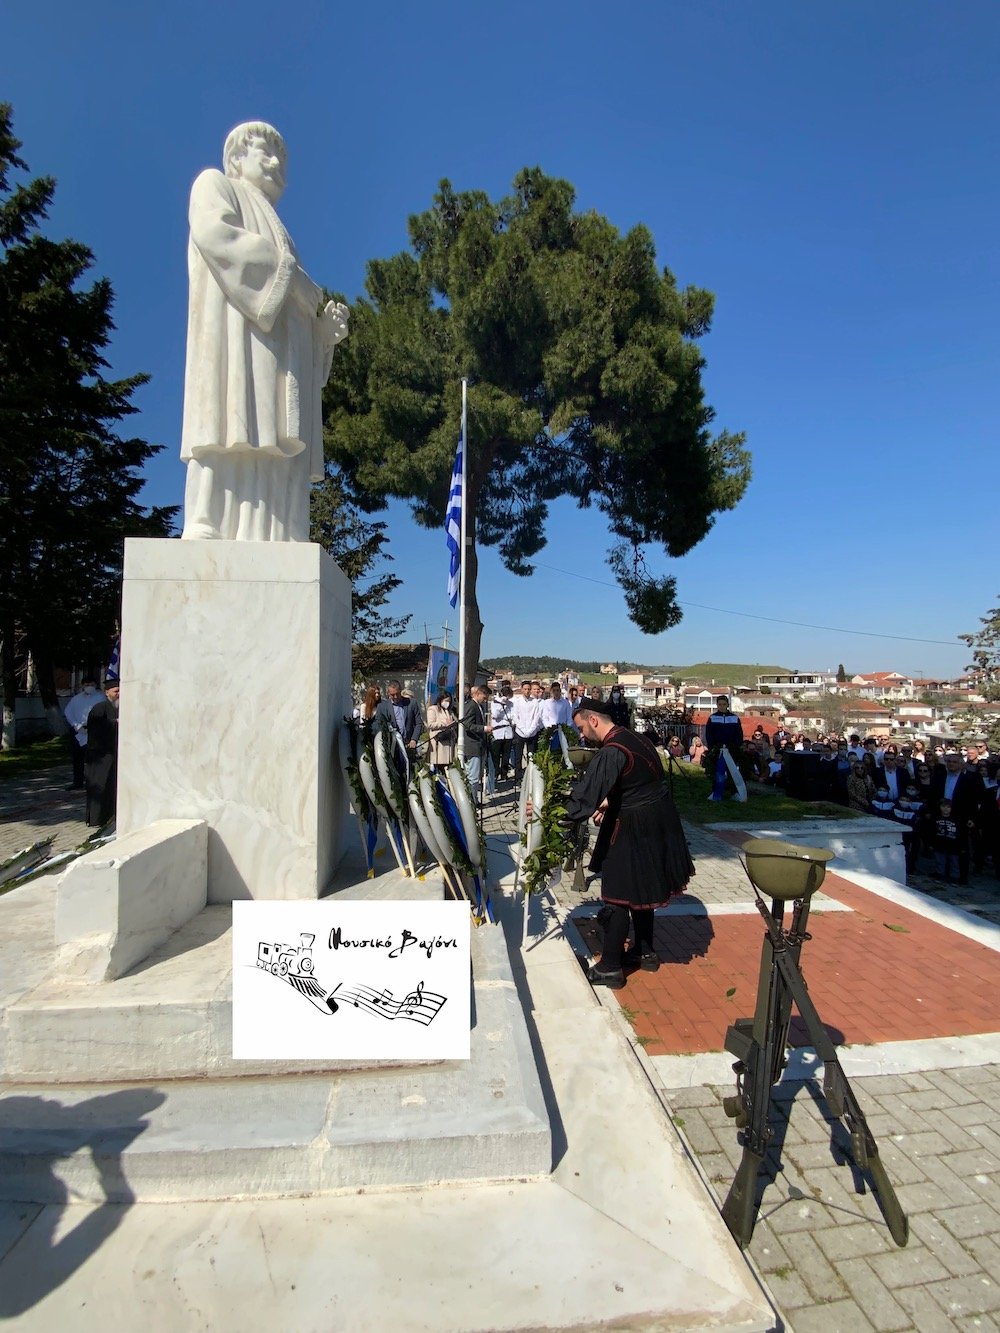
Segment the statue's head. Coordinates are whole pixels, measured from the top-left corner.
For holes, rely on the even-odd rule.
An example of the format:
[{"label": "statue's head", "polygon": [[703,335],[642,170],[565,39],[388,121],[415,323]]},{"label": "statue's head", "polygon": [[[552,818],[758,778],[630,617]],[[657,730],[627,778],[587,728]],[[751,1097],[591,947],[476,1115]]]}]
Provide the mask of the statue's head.
[{"label": "statue's head", "polygon": [[247,181],[261,190],[272,203],[276,203],[284,190],[286,181],[287,149],[281,134],[267,122],[242,122],[227,135],[223,152],[223,165],[226,176]]}]

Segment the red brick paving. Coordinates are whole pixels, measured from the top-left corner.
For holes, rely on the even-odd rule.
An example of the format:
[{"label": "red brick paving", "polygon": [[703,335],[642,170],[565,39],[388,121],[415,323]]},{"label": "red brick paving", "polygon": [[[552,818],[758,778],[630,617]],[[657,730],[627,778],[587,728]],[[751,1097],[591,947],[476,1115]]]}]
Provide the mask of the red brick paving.
[{"label": "red brick paving", "polygon": [[[850,912],[813,912],[808,923],[812,937],[802,948],[802,969],[817,1009],[837,1044],[859,1044],[1000,1032],[1000,954],[828,872],[822,891],[854,910]],[[662,964],[657,974],[634,972],[617,998],[634,1016],[634,1026],[649,1054],[686,1054],[721,1050],[728,1023],[753,1013],[764,924],[755,914],[657,918],[655,941]],[[796,1018],[791,1029],[791,1044],[804,1044],[807,1039]]]}]

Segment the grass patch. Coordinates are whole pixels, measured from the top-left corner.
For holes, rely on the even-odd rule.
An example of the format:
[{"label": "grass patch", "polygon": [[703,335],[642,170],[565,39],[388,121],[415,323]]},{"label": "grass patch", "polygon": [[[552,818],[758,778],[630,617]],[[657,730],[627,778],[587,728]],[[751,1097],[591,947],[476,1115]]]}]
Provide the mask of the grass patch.
[{"label": "grass patch", "polygon": [[672,787],[674,798],[681,816],[695,823],[707,825],[722,823],[765,824],[810,820],[821,818],[851,819],[857,817],[857,813],[831,802],[795,800],[777,789],[756,790],[752,785],[748,786],[748,799],[744,804],[729,798],[718,803],[708,800],[713,785],[704,770],[698,765],[679,763],[674,766]]},{"label": "grass patch", "polygon": [[64,740],[60,738],[53,738],[6,750],[0,751],[0,780],[22,776],[27,773],[64,765],[69,768],[70,761]]}]

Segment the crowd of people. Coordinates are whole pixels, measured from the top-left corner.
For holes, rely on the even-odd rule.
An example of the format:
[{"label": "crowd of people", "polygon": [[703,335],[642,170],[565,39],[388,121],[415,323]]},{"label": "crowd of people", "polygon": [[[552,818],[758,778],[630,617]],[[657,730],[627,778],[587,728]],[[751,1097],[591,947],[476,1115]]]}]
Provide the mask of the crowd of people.
[{"label": "crowd of people", "polygon": [[820,736],[813,740],[778,730],[770,740],[759,728],[748,744],[757,758],[761,779],[769,785],[786,786],[793,755],[806,753],[819,756],[813,767],[822,796],[855,810],[902,824],[907,870],[913,873],[931,860],[935,876],[967,884],[970,866],[983,872],[988,862],[994,874],[1000,879],[1000,755],[992,753],[984,741],[961,748],[929,747],[919,740],[893,742],[889,736]]},{"label": "crowd of people", "polygon": [[[370,684],[355,716],[377,727],[385,723],[399,732],[410,751],[417,752],[438,772],[454,761],[457,754],[460,730],[463,735],[463,763],[474,788],[485,778],[488,792],[499,782],[520,781],[527,757],[534,754],[542,731],[555,726],[565,726],[580,734],[573,718],[585,701],[605,701],[601,686],[569,686],[565,693],[559,681],[548,683],[525,679],[515,688],[511,681],[503,681],[493,690],[478,684],[468,690],[462,709],[457,709],[453,692],[441,690],[422,719],[418,702],[403,693],[399,680],[389,681],[384,700],[379,684]],[[616,725],[629,726],[631,714],[620,685],[612,686],[606,701]]]}]

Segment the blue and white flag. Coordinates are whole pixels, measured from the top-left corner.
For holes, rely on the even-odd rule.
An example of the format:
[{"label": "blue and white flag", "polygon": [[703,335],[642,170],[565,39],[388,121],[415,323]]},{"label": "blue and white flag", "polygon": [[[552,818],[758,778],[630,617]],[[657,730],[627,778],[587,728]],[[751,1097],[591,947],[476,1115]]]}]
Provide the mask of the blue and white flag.
[{"label": "blue and white flag", "polygon": [[116,640],[105,674],[108,681],[112,680],[118,681],[120,674],[120,638]]},{"label": "blue and white flag", "polygon": [[450,564],[448,582],[448,596],[450,605],[455,609],[458,600],[460,584],[461,547],[462,483],[462,461],[463,441],[460,435],[453,472],[446,516],[446,539],[450,557]]}]

